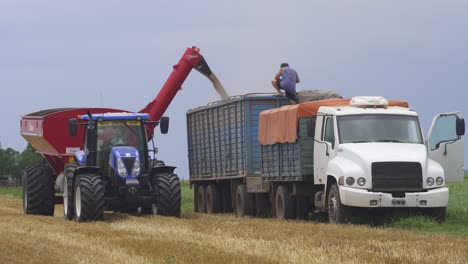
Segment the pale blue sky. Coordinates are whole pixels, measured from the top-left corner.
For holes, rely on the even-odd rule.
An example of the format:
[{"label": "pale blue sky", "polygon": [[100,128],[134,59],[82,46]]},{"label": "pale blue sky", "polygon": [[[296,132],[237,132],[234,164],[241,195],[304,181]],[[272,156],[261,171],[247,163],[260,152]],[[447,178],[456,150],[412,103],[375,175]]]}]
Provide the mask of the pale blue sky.
[{"label": "pale blue sky", "polygon": [[[0,0],[0,88],[2,92],[0,112],[3,118],[0,140],[3,148],[12,147],[21,151],[27,145],[19,132],[20,115],[43,109],[76,106],[103,106],[138,111],[153,99],[186,48],[197,44],[212,69],[223,83],[230,96],[252,92],[273,92],[270,82],[281,62],[286,61],[298,71],[302,80],[297,89],[329,89],[338,91],[346,97],[357,95],[381,95],[390,99],[407,100],[419,114],[426,133],[435,113],[450,111],[467,113],[468,59],[468,1],[445,0],[341,1],[114,1],[36,1]],[[185,114],[187,110],[217,100],[218,96],[207,79],[194,70],[166,113],[171,119],[169,135],[157,135],[160,157],[168,163],[179,167],[178,174],[184,178],[188,177]]]}]

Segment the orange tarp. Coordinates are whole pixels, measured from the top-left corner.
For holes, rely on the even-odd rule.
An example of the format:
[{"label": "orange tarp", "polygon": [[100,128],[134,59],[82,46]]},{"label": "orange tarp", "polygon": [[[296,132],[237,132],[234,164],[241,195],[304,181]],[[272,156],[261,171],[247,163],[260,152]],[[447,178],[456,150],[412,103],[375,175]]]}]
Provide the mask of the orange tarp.
[{"label": "orange tarp", "polygon": [[[277,143],[294,143],[297,139],[297,127],[299,118],[304,117],[312,117],[317,115],[318,109],[322,106],[348,106],[351,99],[328,99],[325,100],[306,102],[294,105],[289,105],[281,107],[262,111],[260,114],[258,136],[259,143],[263,145],[269,145]],[[395,106],[408,107],[408,103],[401,101],[388,101],[390,106]]]}]

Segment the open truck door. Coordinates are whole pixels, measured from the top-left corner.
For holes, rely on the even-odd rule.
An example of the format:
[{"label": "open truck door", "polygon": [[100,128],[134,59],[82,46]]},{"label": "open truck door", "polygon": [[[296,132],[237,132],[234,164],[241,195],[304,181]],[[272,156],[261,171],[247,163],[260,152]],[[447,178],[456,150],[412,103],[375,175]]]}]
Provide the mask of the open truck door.
[{"label": "open truck door", "polygon": [[428,156],[432,159],[440,163],[444,170],[445,174],[445,178],[447,182],[461,182],[464,178],[464,151],[463,136],[465,132],[465,123],[459,112],[453,113],[444,113],[436,115],[433,120],[428,136],[427,146],[428,150]]}]

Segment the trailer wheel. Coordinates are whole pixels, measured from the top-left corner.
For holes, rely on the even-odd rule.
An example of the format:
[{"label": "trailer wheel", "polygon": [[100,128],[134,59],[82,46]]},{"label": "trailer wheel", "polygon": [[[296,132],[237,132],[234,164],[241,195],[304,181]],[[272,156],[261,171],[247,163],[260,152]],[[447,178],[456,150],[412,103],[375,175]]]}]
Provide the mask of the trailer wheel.
[{"label": "trailer wheel", "polygon": [[254,194],[248,193],[245,184],[239,184],[237,188],[236,197],[236,215],[239,217],[248,216],[252,216],[255,214],[254,205],[254,201],[255,199]]},{"label": "trailer wheel", "polygon": [[71,163],[72,164],[67,164],[65,167],[64,174],[65,172],[64,178],[63,185],[64,183],[63,190],[63,195],[64,215],[64,219],[69,220],[73,219],[74,214],[73,203],[73,176],[74,172],[77,167],[77,164]]},{"label": "trailer wheel", "polygon": [[434,208],[425,208],[423,212],[424,214],[425,215],[431,218],[440,224],[444,223],[446,219],[446,215],[447,209],[446,207],[438,207]]},{"label": "trailer wheel", "polygon": [[277,187],[275,201],[276,214],[276,218],[282,220],[295,218],[295,211],[296,207],[295,200],[290,194],[289,190],[288,189],[285,185],[281,185]]},{"label": "trailer wheel", "polygon": [[168,216],[180,217],[181,213],[181,192],[179,179],[177,175],[172,173],[158,173],[153,176],[153,191],[155,195],[158,214]]},{"label": "trailer wheel", "polygon": [[221,212],[221,201],[219,192],[217,186],[213,184],[207,185],[206,192],[205,200],[206,204],[206,212],[210,214],[217,213]]},{"label": "trailer wheel", "polygon": [[260,217],[262,218],[269,217],[270,215],[271,210],[269,200],[268,193],[256,193],[255,195],[256,213],[256,217]]},{"label": "trailer wheel", "polygon": [[328,203],[328,218],[330,223],[337,224],[348,222],[350,217],[349,212],[349,208],[341,203],[341,201],[338,186],[334,183],[330,188],[327,201]]},{"label": "trailer wheel", "polygon": [[92,174],[87,175],[81,174],[83,175],[77,175],[74,185],[74,208],[75,220],[80,222],[91,221],[95,221],[102,220],[104,213],[104,184],[102,179],[100,175]]},{"label": "trailer wheel", "polygon": [[197,212],[201,213],[205,213],[206,211],[206,194],[205,196],[206,191],[205,190],[205,186],[200,184],[196,189],[196,194],[195,192],[196,198],[196,204]]},{"label": "trailer wheel", "polygon": [[23,177],[23,208],[24,214],[30,214],[52,216],[54,215],[55,201],[54,176],[50,168],[46,165],[39,164],[28,167],[25,171]]}]

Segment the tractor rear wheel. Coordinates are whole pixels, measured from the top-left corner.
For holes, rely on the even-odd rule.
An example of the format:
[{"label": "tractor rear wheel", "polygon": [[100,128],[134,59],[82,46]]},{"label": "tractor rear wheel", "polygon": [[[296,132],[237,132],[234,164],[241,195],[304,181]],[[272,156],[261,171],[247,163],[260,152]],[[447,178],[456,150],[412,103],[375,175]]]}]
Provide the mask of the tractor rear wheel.
[{"label": "tractor rear wheel", "polygon": [[30,214],[52,216],[54,215],[55,201],[54,176],[50,168],[46,165],[39,164],[28,167],[25,171],[23,177],[23,210],[25,214]]},{"label": "tractor rear wheel", "polygon": [[82,174],[84,175],[77,175],[74,186],[74,208],[75,220],[80,222],[89,221],[97,221],[102,219],[104,214],[104,183],[100,175],[92,174],[88,175]]},{"label": "tractor rear wheel", "polygon": [[180,217],[181,213],[181,192],[179,179],[177,175],[172,173],[157,173],[152,176],[153,192],[156,199],[156,204],[159,215],[169,216]]}]

